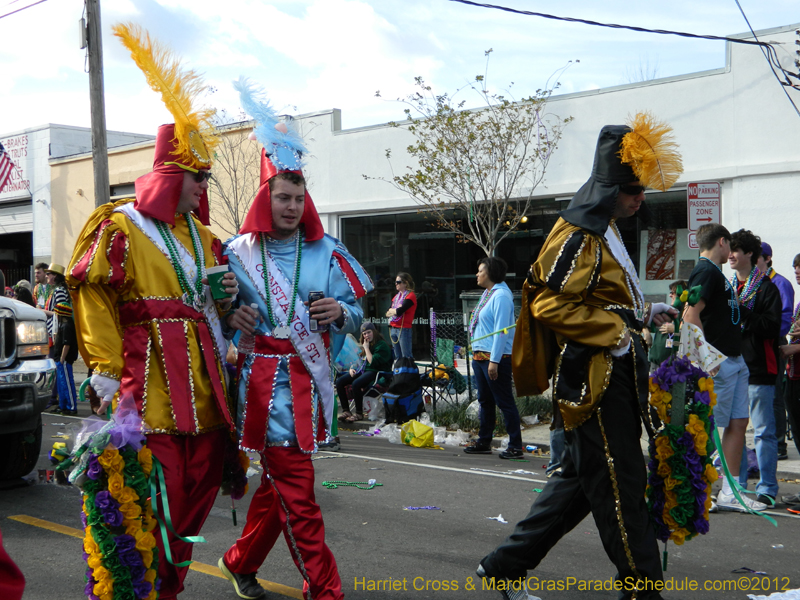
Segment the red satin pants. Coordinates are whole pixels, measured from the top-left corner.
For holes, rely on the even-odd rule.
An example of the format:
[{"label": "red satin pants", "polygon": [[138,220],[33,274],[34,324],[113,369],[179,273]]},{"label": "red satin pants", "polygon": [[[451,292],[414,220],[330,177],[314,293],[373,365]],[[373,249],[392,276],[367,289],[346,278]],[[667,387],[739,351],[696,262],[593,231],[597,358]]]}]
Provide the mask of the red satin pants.
[{"label": "red satin pants", "polygon": [[25,578],[20,570],[5,550],[2,543],[2,532],[0,532],[0,598],[7,600],[19,600],[22,598],[25,585]]},{"label": "red satin pants", "polygon": [[320,507],[315,503],[313,466],[310,456],[302,453],[297,447],[269,447],[261,454],[264,471],[262,482],[251,501],[243,534],[224,556],[225,565],[233,572],[244,574],[254,573],[260,568],[282,531],[294,561],[304,580],[304,594],[307,600],[340,600],[344,597],[341,588],[341,581],[333,554],[325,543],[324,525]]},{"label": "red satin pants", "polygon": [[[198,535],[213,505],[221,483],[223,465],[224,445],[229,434],[226,430],[222,429],[194,436],[188,435],[148,434],[146,445],[163,466],[172,523],[176,532],[182,536]],[[157,525],[154,533],[159,551],[159,562],[158,575],[161,581],[159,600],[167,600],[174,598],[184,589],[183,583],[189,567],[176,567],[166,561],[160,529]],[[193,545],[177,539],[173,533],[168,531],[168,536],[173,562],[177,563],[191,559]]]}]

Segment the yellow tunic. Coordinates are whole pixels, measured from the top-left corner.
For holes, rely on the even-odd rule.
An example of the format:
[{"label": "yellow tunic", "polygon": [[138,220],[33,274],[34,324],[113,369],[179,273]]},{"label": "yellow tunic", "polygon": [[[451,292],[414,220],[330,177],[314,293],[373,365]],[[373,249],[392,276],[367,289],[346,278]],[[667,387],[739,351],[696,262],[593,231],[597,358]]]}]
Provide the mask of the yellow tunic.
[{"label": "yellow tunic", "polygon": [[[617,261],[603,238],[559,219],[547,239],[523,289],[523,306],[528,306],[530,312],[523,310],[520,316],[513,357],[515,385],[520,394],[539,394],[548,389],[550,376],[555,375],[554,392],[567,430],[577,427],[589,418],[599,403],[608,384],[612,367],[611,349],[621,341],[628,330],[633,336],[642,334],[635,327],[629,328],[620,316],[610,310],[619,309],[634,310],[632,295],[626,280],[626,270]],[[559,397],[558,386],[563,357],[570,341],[596,348],[589,359],[579,399]],[[586,365],[569,365],[569,369],[581,369]]]},{"label": "yellow tunic", "polygon": [[[219,353],[203,314],[179,302],[183,293],[176,273],[170,261],[126,215],[112,211],[125,202],[103,205],[93,213],[80,236],[69,267],[67,280],[71,288],[80,350],[85,362],[98,373],[122,381],[120,392],[132,391],[145,423],[155,433],[196,434],[230,425],[231,421],[225,399],[219,399],[220,381],[224,395],[224,375]],[[206,228],[195,220],[204,251],[206,268],[218,264],[219,240]],[[186,219],[178,217],[172,233],[193,254],[192,242]],[[174,405],[171,395],[183,383],[185,400],[181,406]],[[174,365],[186,365],[181,374],[175,372]]]}]

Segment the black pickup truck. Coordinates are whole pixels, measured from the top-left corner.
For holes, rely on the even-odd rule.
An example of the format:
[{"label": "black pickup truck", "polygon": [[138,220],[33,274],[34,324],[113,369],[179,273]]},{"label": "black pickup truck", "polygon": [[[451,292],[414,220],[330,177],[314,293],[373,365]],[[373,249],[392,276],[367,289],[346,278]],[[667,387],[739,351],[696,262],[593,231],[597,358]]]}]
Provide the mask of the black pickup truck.
[{"label": "black pickup truck", "polygon": [[[56,377],[56,366],[54,361],[48,357],[48,342],[45,314],[40,310],[19,301],[0,296],[0,480],[14,479],[28,474],[35,466],[39,457],[42,439],[42,421],[41,414],[49,402]],[[0,282],[5,279],[0,272]]]}]

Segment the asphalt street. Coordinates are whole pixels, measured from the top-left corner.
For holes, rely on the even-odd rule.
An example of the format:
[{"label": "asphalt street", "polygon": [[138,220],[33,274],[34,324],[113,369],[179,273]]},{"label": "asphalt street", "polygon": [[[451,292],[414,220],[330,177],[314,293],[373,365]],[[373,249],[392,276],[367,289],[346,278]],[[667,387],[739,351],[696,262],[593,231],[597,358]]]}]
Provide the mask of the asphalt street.
[{"label": "asphalt street", "polygon": [[[502,461],[496,456],[467,456],[459,449],[416,449],[349,432],[341,432],[342,450],[338,453],[321,453],[315,457],[317,499],[324,513],[327,540],[337,560],[346,597],[351,599],[499,598],[497,591],[483,590],[474,572],[479,560],[511,532],[515,523],[524,516],[546,481],[542,470],[547,459],[528,455],[525,462]],[[800,587],[797,565],[799,521],[784,510],[773,510],[778,528],[757,516],[728,513],[711,515],[711,532],[681,546],[669,545],[668,581],[684,587],[695,582],[699,590],[664,592],[665,599],[747,598],[747,593],[762,594]],[[80,493],[75,487],[40,481],[35,470],[27,484],[0,489],[0,523],[6,548],[28,578],[25,600],[82,599],[84,563],[81,557]],[[578,589],[587,582],[608,582],[616,572],[604,552],[591,516],[564,538],[531,575],[530,583],[546,581],[545,591],[530,591],[544,600],[616,599],[615,591]],[[216,568],[217,561],[241,531],[249,501],[260,475],[250,479],[250,493],[237,504],[238,526],[232,524],[230,498],[220,496],[202,532],[208,543],[197,545],[183,598],[197,600],[236,599],[233,589]],[[258,575],[269,591],[269,599],[301,598],[302,580],[283,541],[279,540]],[[45,434],[39,468],[51,468],[45,456],[54,441],[80,423],[80,419],[45,414]],[[367,482],[374,478],[379,485],[369,490],[350,486],[324,488],[322,481]],[[798,493],[800,484],[783,482],[780,494]],[[731,573],[743,567],[766,575]],[[567,587],[571,589],[547,591],[547,585]],[[709,591],[702,588],[724,586],[729,590]],[[432,507],[436,509],[410,510],[406,507]],[[508,523],[488,518],[502,516]]]}]

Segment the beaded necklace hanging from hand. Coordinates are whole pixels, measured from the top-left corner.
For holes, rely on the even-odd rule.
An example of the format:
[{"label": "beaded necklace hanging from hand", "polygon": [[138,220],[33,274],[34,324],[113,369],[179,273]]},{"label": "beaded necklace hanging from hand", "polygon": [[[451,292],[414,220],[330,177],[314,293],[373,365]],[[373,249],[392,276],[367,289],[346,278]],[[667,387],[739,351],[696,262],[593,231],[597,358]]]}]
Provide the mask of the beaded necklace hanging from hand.
[{"label": "beaded necklace hanging from hand", "polygon": [[[751,310],[754,305],[757,292],[764,279],[764,273],[754,266],[743,286],[742,291],[739,295],[739,304]],[[731,280],[731,285],[738,285],[738,279],[735,274]]]},{"label": "beaded necklace hanging from hand", "polygon": [[195,258],[195,264],[197,271],[195,281],[190,283],[189,276],[184,268],[177,246],[178,242],[169,224],[153,218],[153,220],[167,248],[170,260],[179,282],[186,303],[199,309],[205,302],[202,280],[205,274],[205,260],[203,246],[199,239],[199,234],[196,229],[193,219],[190,215],[184,215],[189,231]]},{"label": "beaded necklace hanging from hand", "polygon": [[478,304],[473,312],[472,317],[470,321],[469,330],[470,336],[473,336],[478,323],[479,315],[481,311],[486,305],[493,294],[496,288],[496,286],[489,290],[485,290]]},{"label": "beaded necklace hanging from hand", "polygon": [[271,302],[271,295],[268,272],[267,252],[264,240],[264,233],[259,233],[259,237],[262,261],[262,276],[264,280],[265,288],[265,298],[269,319],[274,331],[281,328],[281,337],[285,334],[288,338],[288,331],[284,332],[283,328],[288,328],[294,317],[296,300],[298,293],[300,274],[302,247],[300,231],[295,234],[296,242],[295,268],[292,294],[290,301],[290,307],[287,321],[285,326],[280,326],[273,313]]},{"label": "beaded necklace hanging from hand", "polygon": [[714,266],[722,276],[725,283],[725,287],[730,289],[731,297],[729,304],[731,308],[731,321],[733,325],[739,324],[741,317],[739,307],[739,303],[736,290],[736,286],[732,285],[727,279],[719,266],[707,257],[701,256],[700,259],[706,261]]}]

